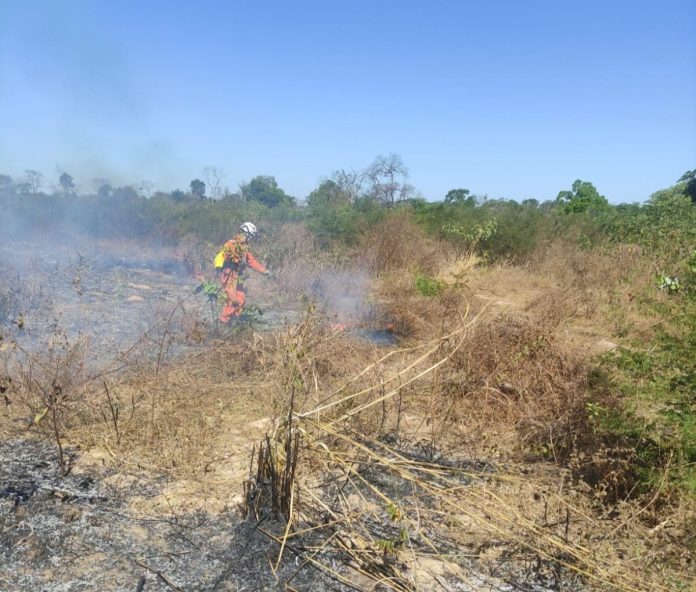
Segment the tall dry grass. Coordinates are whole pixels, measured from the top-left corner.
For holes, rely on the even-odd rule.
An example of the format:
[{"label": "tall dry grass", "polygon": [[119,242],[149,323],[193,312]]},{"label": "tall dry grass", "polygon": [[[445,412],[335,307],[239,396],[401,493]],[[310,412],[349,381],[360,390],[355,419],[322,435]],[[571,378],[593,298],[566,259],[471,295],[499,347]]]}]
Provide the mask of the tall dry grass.
[{"label": "tall dry grass", "polygon": [[[246,486],[248,512],[266,518],[263,500],[286,517],[282,530],[263,529],[278,546],[277,565],[290,547],[303,560],[347,583],[352,569],[371,581],[396,590],[414,590],[437,584],[437,574],[449,570],[460,581],[480,581],[480,570],[489,569],[516,581],[530,561],[535,566],[530,577],[554,581],[557,589],[638,590],[669,590],[663,579],[670,571],[663,565],[657,570],[637,569],[637,562],[653,545],[639,538],[621,542],[626,528],[645,533],[635,524],[636,509],[621,515],[621,524],[605,523],[592,506],[592,499],[581,496],[566,473],[514,467],[506,455],[504,469],[473,463],[454,443],[456,433],[426,446],[409,438],[409,429],[400,429],[400,420],[420,416],[427,422],[446,414],[436,401],[457,405],[462,420],[449,422],[468,426],[459,433],[471,435],[469,419],[483,409],[490,415],[478,419],[489,427],[510,424],[507,429],[549,442],[546,429],[551,428],[551,445],[571,445],[575,432],[585,430],[584,419],[576,415],[582,372],[559,352],[546,334],[529,323],[500,316],[494,323],[484,309],[468,315],[448,334],[387,352],[365,366],[337,389],[327,389],[320,373],[317,377],[319,399],[294,387],[259,454],[256,475]],[[297,377],[319,350],[302,348],[301,362],[292,355],[285,377]],[[528,382],[494,383],[521,365]],[[468,384],[471,400],[458,401]],[[450,449],[455,455],[440,458],[436,452]],[[313,533],[312,545],[302,542],[305,534]],[[477,561],[461,563],[461,552]],[[521,351],[526,359],[514,359]],[[303,404],[296,408],[299,393]],[[448,549],[458,549],[456,558]],[[461,461],[448,464],[448,458]]]}]

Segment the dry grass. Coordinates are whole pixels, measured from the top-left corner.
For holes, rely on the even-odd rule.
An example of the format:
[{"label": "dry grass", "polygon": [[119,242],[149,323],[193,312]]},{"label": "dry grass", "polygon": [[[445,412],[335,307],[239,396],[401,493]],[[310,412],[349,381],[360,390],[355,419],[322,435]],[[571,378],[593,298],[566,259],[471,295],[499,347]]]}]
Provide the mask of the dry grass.
[{"label": "dry grass", "polygon": [[[598,590],[668,590],[663,572],[642,569],[641,561],[653,541],[621,538],[628,527],[645,534],[635,519],[636,509],[627,510],[625,523],[605,522],[571,485],[566,473],[534,473],[521,468],[490,472],[412,455],[382,436],[387,432],[399,436],[399,413],[427,413],[420,399],[444,381],[437,374],[469,376],[492,374],[506,352],[483,359],[481,371],[471,366],[472,360],[495,344],[533,342],[538,335],[528,324],[510,328],[508,322],[490,327],[482,311],[440,339],[390,353],[366,367],[341,389],[331,392],[313,408],[300,413],[290,404],[264,448],[263,467],[246,489],[251,511],[259,513],[259,496],[276,499],[264,489],[274,476],[292,475],[292,486],[280,478],[271,491],[286,491],[285,503],[275,502],[287,518],[285,532],[269,535],[280,544],[279,554],[298,537],[310,531],[322,535],[302,556],[304,561],[317,564],[339,578],[346,578],[345,571],[336,572],[336,565],[347,562],[362,575],[397,590],[414,590],[438,577],[444,566],[450,566],[457,579],[476,581],[477,571],[462,556],[476,560],[477,569],[509,570],[509,577],[519,577],[523,566],[533,562],[535,577],[556,578],[561,589],[576,589],[581,580]],[[508,414],[532,416],[554,428],[559,437],[570,437],[577,427],[567,400],[536,401],[520,387],[519,412],[504,408]],[[548,369],[575,386],[575,369],[552,366]],[[539,350],[530,353],[530,364],[537,364],[549,354],[549,344],[539,343]],[[559,384],[546,385],[535,396],[548,399]],[[467,347],[478,341],[480,350],[469,353]],[[498,416],[488,424],[505,422]],[[323,561],[315,559],[321,550]]]},{"label": "dry grass", "polygon": [[[336,565],[349,560],[352,567],[334,575],[354,582],[356,575],[403,590],[434,587],[445,572],[459,581],[477,582],[481,572],[508,572],[508,577],[554,577],[572,586],[583,580],[600,590],[664,590],[665,569],[639,570],[640,558],[665,546],[659,529],[650,535],[635,517],[640,509],[627,505],[620,515],[625,524],[604,520],[564,474],[509,464],[515,438],[526,438],[526,446],[551,443],[557,451],[585,427],[576,411],[581,408],[582,367],[554,341],[554,323],[538,326],[530,315],[492,314],[490,306],[464,309],[449,333],[384,352],[329,330],[321,318],[310,314],[303,322],[273,333],[245,335],[243,340],[220,342],[175,363],[133,352],[138,360],[123,376],[82,383],[71,400],[82,402],[66,431],[66,442],[108,451],[107,462],[116,466],[145,469],[185,482],[207,482],[207,488],[190,488],[184,495],[231,497],[230,487],[240,487],[244,472],[222,473],[232,462],[247,466],[252,443],[271,424],[263,465],[266,475],[285,475],[275,506],[289,518],[284,533],[268,533],[282,546],[290,546],[309,529],[320,536],[302,557],[319,568],[336,572]],[[487,428],[499,444],[498,458],[508,458],[506,469],[449,464],[435,456],[426,459],[407,453],[414,418],[427,426],[425,450],[446,450],[462,439],[449,458],[465,460],[487,448],[479,441]],[[253,510],[262,514],[266,502],[249,487]],[[175,502],[177,487],[172,487],[165,508],[188,508]],[[288,472],[286,458],[296,459]],[[387,484],[374,475],[389,476]]]},{"label": "dry grass", "polygon": [[[379,302],[388,313],[397,332],[413,343],[436,339],[454,330],[468,314],[477,314],[485,308],[481,321],[468,333],[464,344],[447,364],[430,377],[428,387],[408,395],[420,401],[430,440],[435,443],[456,439],[467,446],[470,453],[549,458],[563,465],[581,449],[597,460],[585,473],[596,483],[612,474],[615,491],[613,500],[630,486],[631,475],[621,476],[620,461],[626,451],[600,453],[593,443],[593,428],[588,410],[592,404],[611,409],[616,404],[610,392],[593,395],[588,387],[592,355],[612,347],[620,332],[609,319],[618,306],[638,324],[644,317],[632,303],[611,301],[612,295],[621,293],[625,282],[632,282],[637,290],[647,287],[645,278],[635,268],[642,262],[640,251],[620,249],[610,254],[584,253],[561,243],[554,245],[532,265],[479,267],[477,257],[463,257],[444,251],[436,258],[423,258],[417,266],[410,256],[383,272],[377,291]],[[426,264],[431,276],[439,279],[443,288],[437,296],[420,294],[415,279]],[[385,235],[382,240],[388,245],[399,239]],[[406,230],[399,226],[395,235],[404,236]],[[427,248],[421,243],[418,253],[428,254]],[[419,240],[416,232],[411,244]]]},{"label": "dry grass", "polygon": [[[106,451],[103,461],[115,466],[148,470],[181,482],[201,482],[220,499],[231,500],[240,490],[254,442],[265,441],[255,455],[256,480],[247,484],[248,512],[261,514],[269,507],[287,518],[282,532],[267,532],[278,544],[279,557],[310,531],[316,538],[300,553],[303,562],[355,583],[357,575],[404,591],[442,586],[443,573],[476,586],[481,570],[513,578],[543,578],[567,591],[585,585],[598,590],[666,590],[679,578],[687,590],[694,574],[682,541],[667,535],[661,521],[687,519],[691,508],[673,508],[673,515],[647,525],[657,514],[651,501],[614,503],[610,512],[563,467],[578,461],[599,471],[595,479],[620,479],[610,451],[588,450],[592,460],[579,458],[590,432],[587,354],[572,338],[578,327],[617,331],[619,326],[606,324],[608,311],[623,307],[636,332],[644,322],[621,285],[643,285],[633,268],[643,260],[638,252],[599,256],[577,253],[567,260],[560,246],[529,267],[480,268],[475,257],[459,257],[427,239],[407,218],[396,218],[366,239],[361,262],[379,275],[373,295],[404,340],[386,351],[332,330],[327,317],[311,308],[302,321],[272,332],[248,332],[226,341],[208,341],[200,352],[172,358],[177,340],[202,339],[198,325],[166,317],[134,347],[99,372],[84,372],[84,347],[29,356],[20,367],[12,367],[13,383],[1,383],[14,402],[5,411],[3,425],[24,432],[29,419],[51,404],[56,383],[67,396],[61,400],[58,426],[61,442]],[[278,242],[279,282],[277,298],[298,300],[314,280],[343,269],[352,274],[356,264],[332,253],[307,261],[313,247],[304,231],[294,226]],[[438,296],[424,296],[415,286],[416,275],[426,273],[444,284]],[[41,418],[32,429],[52,432]],[[186,495],[202,495],[202,489],[191,488]]]},{"label": "dry grass", "polygon": [[385,220],[370,230],[361,243],[359,250],[370,272],[374,274],[392,271],[412,271],[416,269],[429,269],[439,261],[447,248],[444,244],[429,238],[407,213],[403,213],[390,216]]},{"label": "dry grass", "polygon": [[[23,417],[16,412],[23,414],[26,429],[36,431],[53,441],[58,448],[60,469],[64,474],[68,469],[64,449],[66,435],[70,427],[83,423],[86,409],[84,405],[94,378],[85,365],[85,358],[89,343],[83,339],[71,344],[64,335],[57,333],[52,336],[43,355],[37,356],[17,347],[6,372],[4,395],[8,417],[21,423]],[[15,403],[11,414],[9,407]]]},{"label": "dry grass", "polygon": [[639,247],[620,245],[609,248],[604,251],[583,251],[575,247],[559,242],[550,247],[543,258],[530,268],[533,274],[550,279],[562,290],[571,296],[577,320],[586,327],[599,328],[604,337],[642,339],[649,336],[656,322],[654,317],[646,313],[640,302],[647,294],[655,298],[655,278],[661,268],[659,262],[644,255]]}]

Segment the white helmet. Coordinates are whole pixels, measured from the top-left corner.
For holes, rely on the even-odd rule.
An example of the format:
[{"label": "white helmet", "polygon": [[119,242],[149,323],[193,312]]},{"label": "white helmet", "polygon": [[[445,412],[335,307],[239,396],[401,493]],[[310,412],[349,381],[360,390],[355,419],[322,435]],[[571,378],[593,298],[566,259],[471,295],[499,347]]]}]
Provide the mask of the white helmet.
[{"label": "white helmet", "polygon": [[257,227],[253,223],[249,222],[245,222],[240,226],[240,230],[246,235],[248,239],[254,238],[257,233]]}]

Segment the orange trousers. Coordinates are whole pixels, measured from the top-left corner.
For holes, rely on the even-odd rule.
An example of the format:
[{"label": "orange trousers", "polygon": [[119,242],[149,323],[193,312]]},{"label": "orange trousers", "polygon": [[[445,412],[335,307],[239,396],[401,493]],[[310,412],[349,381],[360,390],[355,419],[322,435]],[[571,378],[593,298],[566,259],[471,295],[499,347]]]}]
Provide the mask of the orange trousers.
[{"label": "orange trousers", "polygon": [[246,302],[246,296],[244,286],[240,283],[238,273],[231,269],[225,268],[221,273],[220,280],[221,286],[226,296],[226,301],[219,316],[219,320],[225,324],[230,323],[233,318],[240,316]]}]

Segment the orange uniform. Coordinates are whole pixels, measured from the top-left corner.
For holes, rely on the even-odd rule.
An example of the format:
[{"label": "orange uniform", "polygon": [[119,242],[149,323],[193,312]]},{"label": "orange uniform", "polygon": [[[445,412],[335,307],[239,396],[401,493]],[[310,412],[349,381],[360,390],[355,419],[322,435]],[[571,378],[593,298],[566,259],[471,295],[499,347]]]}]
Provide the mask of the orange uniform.
[{"label": "orange uniform", "polygon": [[224,258],[220,276],[220,285],[226,296],[226,301],[218,319],[223,323],[228,323],[235,317],[239,317],[246,302],[246,291],[242,282],[243,278],[242,274],[247,267],[262,274],[268,273],[267,268],[254,257],[249,250],[247,239],[244,234],[240,234],[225,243],[221,252]]}]

